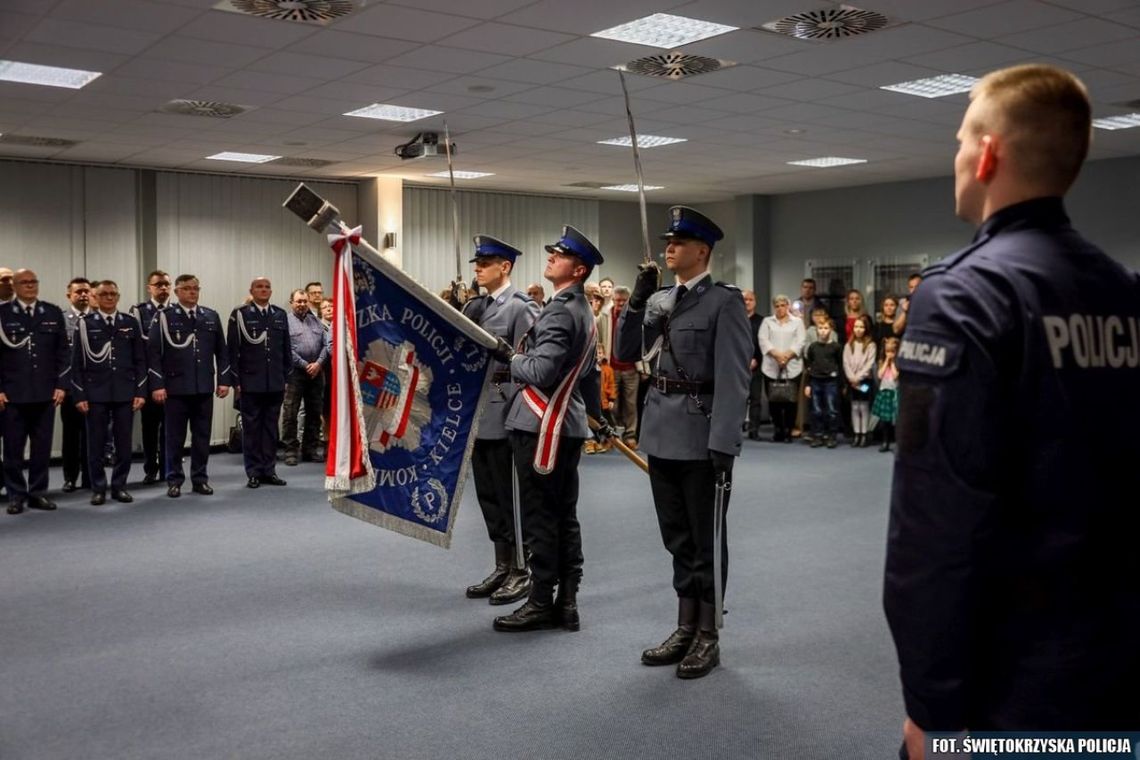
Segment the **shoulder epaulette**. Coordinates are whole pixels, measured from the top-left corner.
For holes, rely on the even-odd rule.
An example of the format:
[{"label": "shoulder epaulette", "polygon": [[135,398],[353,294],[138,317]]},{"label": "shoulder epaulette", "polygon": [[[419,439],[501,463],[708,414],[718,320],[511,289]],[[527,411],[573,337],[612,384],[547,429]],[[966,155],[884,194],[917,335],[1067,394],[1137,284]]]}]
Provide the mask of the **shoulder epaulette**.
[{"label": "shoulder epaulette", "polygon": [[920,273],[923,278],[933,275],[944,273],[959,264],[984,244],[989,241],[989,237],[985,237],[931,265],[927,267]]},{"label": "shoulder epaulette", "polygon": [[716,281],[714,284],[717,286],[733,291],[740,291],[741,289],[737,286],[733,284],[720,281]]},{"label": "shoulder epaulette", "polygon": [[528,302],[532,300],[529,295],[524,292],[520,290],[516,290],[512,295],[513,298],[516,298],[525,302]]}]

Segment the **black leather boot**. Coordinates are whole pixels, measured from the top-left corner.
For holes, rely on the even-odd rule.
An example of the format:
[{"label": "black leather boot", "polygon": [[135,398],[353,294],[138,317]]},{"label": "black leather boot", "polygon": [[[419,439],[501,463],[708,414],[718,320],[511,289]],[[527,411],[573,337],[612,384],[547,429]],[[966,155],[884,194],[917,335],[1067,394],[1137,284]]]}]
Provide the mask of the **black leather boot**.
[{"label": "black leather boot", "polygon": [[576,597],[580,579],[576,578],[570,578],[560,582],[554,603],[556,619],[559,626],[568,631],[580,631],[580,620]]},{"label": "black leather boot", "polygon": [[485,598],[491,596],[503,583],[506,579],[510,570],[510,544],[496,543],[494,547],[495,551],[495,567],[489,576],[477,584],[467,587],[465,595],[469,598]]},{"label": "black leather boot", "polygon": [[694,679],[704,677],[720,663],[719,636],[715,626],[714,605],[702,601],[700,605],[699,626],[697,633],[687,653],[677,666],[677,677],[684,679]]},{"label": "black leather boot", "polygon": [[643,651],[641,657],[642,664],[652,666],[660,666],[678,663],[684,658],[690,647],[694,638],[698,619],[698,603],[696,599],[681,597],[678,601],[678,628],[663,642],[657,646]]},{"label": "black leather boot", "polygon": [[510,603],[526,597],[531,592],[532,582],[528,565],[524,563],[521,568],[515,566],[516,564],[515,550],[513,546],[508,546],[508,560],[509,572],[497,590],[492,593],[489,600],[490,605],[501,605]]},{"label": "black leather boot", "polygon": [[493,622],[494,630],[502,632],[521,632],[556,628],[558,624],[552,599],[552,589],[542,589],[534,588],[532,592],[530,598],[519,608],[509,615],[496,617]]}]

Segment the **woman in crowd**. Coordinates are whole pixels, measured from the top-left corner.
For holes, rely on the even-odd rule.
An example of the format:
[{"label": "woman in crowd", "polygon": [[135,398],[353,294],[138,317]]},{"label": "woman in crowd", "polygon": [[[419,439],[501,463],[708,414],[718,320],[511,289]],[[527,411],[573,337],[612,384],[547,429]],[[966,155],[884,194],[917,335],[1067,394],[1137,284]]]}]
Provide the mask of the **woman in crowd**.
[{"label": "woman in crowd", "polygon": [[899,346],[899,338],[889,337],[884,340],[884,355],[879,364],[877,373],[879,385],[871,412],[880,419],[882,430],[882,441],[879,452],[889,452],[894,438],[894,431],[898,410],[897,390],[899,372],[895,362]]},{"label": "woman in crowd", "polygon": [[899,301],[897,297],[892,294],[888,294],[882,299],[881,311],[878,315],[872,334],[879,354],[882,355],[883,341],[888,337],[893,337],[897,335],[895,328],[898,316]]},{"label": "woman in crowd", "polygon": [[803,320],[790,315],[790,301],[786,295],[780,294],[773,299],[774,314],[765,318],[762,322],[758,334],[758,343],[763,357],[761,365],[769,401],[769,409],[774,428],[773,441],[792,443],[791,433],[800,386],[799,380],[803,367],[801,356],[805,345],[805,330]]},{"label": "woman in crowd", "polygon": [[877,353],[876,346],[871,334],[871,321],[869,315],[862,315],[853,324],[852,333],[843,350],[843,365],[851,409],[851,424],[854,437],[852,445],[858,447],[865,447],[870,424],[870,411],[875,363]]},{"label": "woman in crowd", "polygon": [[845,320],[843,338],[844,341],[850,340],[854,323],[859,317],[866,314],[862,292],[857,289],[852,289],[847,292],[845,303]]}]

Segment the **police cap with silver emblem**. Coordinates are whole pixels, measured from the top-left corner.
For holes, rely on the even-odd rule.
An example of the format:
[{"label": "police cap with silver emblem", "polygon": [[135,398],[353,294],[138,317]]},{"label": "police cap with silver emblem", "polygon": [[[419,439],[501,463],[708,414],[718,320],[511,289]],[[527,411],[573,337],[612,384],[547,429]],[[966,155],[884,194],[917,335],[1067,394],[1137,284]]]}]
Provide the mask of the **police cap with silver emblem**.
[{"label": "police cap with silver emblem", "polygon": [[694,239],[705,243],[711,248],[724,237],[722,230],[708,217],[691,208],[683,206],[672,206],[670,210],[670,225],[667,231],[660,236],[662,240],[685,239]]},{"label": "police cap with silver emblem", "polygon": [[604,263],[603,257],[594,244],[580,232],[572,226],[566,225],[563,229],[561,238],[558,242],[545,246],[546,252],[573,255],[581,259],[587,266],[592,267]]},{"label": "police cap with silver emblem", "polygon": [[476,235],[473,239],[475,247],[475,255],[469,262],[475,262],[478,258],[489,257],[495,257],[504,259],[514,264],[516,257],[521,256],[521,251],[502,241],[487,235]]}]

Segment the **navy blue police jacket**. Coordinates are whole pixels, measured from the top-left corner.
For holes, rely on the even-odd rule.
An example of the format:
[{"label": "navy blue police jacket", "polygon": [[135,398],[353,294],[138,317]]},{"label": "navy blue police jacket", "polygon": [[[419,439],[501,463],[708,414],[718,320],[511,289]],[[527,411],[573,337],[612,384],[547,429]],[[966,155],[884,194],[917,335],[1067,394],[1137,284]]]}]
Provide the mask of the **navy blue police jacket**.
[{"label": "navy blue police jacket", "polygon": [[111,325],[100,312],[91,312],[82,317],[73,339],[70,376],[71,390],[75,402],[114,403],[130,402],[137,397],[145,398],[148,385],[146,346],[137,320],[132,316],[119,312],[114,313]]},{"label": "navy blue police jacket", "polygon": [[1140,279],[1074,231],[1059,198],[1040,198],[1002,209],[985,221],[971,246],[927,270],[913,298],[907,328],[898,356],[900,404],[883,601],[898,653],[907,714],[925,730],[1123,730],[1140,726],[1140,645],[1140,571],[1137,443],[1140,413]]},{"label": "navy blue police jacket", "polygon": [[267,305],[265,315],[254,303],[232,310],[227,328],[227,343],[229,362],[235,384],[244,392],[262,393],[267,392],[284,392],[292,362],[290,335],[286,311],[272,304]]},{"label": "navy blue police jacket", "polygon": [[169,395],[190,395],[214,392],[217,386],[231,386],[232,381],[226,344],[219,315],[211,308],[198,306],[196,319],[192,325],[186,310],[180,305],[166,307],[152,322],[147,343],[150,392],[164,388]]},{"label": "navy blue police jacket", "polygon": [[70,387],[66,376],[69,372],[70,358],[64,317],[60,307],[37,299],[31,316],[27,315],[24,305],[17,298],[0,307],[0,393],[4,393],[10,403],[33,403],[50,401],[56,389],[66,390]]}]

